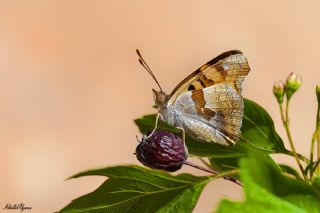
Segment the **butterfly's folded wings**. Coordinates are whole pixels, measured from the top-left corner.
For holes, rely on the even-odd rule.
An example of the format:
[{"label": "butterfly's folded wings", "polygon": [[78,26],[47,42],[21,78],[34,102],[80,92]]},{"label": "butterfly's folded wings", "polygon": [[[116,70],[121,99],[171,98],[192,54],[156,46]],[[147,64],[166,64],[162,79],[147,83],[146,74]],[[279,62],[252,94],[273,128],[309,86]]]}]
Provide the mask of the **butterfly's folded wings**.
[{"label": "butterfly's folded wings", "polygon": [[190,75],[175,88],[171,94],[168,104],[174,106],[175,109],[180,112],[186,125],[190,122],[186,127],[188,133],[199,139],[225,144],[229,144],[235,142],[240,136],[240,130],[242,122],[243,112],[243,101],[241,95],[241,85],[245,77],[250,70],[246,57],[239,50],[233,50],[224,53],[213,59]]}]

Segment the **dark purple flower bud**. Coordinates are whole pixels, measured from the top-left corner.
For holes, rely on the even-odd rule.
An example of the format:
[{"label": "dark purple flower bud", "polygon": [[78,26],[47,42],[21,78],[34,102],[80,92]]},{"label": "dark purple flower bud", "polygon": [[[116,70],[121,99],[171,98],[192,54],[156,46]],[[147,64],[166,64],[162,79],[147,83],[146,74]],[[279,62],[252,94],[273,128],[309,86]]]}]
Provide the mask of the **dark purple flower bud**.
[{"label": "dark purple flower bud", "polygon": [[144,135],[141,142],[136,149],[136,155],[138,160],[144,165],[155,169],[159,169],[172,172],[179,170],[187,159],[187,154],[185,146],[183,140],[172,133],[167,131],[161,130],[155,130],[152,135]]}]

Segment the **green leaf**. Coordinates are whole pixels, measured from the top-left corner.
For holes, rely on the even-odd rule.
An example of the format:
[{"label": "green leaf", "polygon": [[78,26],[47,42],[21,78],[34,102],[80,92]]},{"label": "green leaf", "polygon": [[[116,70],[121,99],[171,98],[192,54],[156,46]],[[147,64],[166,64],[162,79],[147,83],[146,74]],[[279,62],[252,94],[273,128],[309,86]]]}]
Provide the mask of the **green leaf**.
[{"label": "green leaf", "polygon": [[267,152],[275,153],[276,152],[286,152],[286,150],[282,140],[275,130],[274,123],[272,119],[266,110],[262,107],[256,103],[248,99],[244,99],[244,114],[243,121],[241,129],[242,134],[240,140],[237,142],[245,142],[242,144],[249,144],[259,149],[264,150]]},{"label": "green leaf", "polygon": [[316,176],[318,177],[314,177],[312,184],[312,186],[318,190],[319,192],[320,190],[320,176]]},{"label": "green leaf", "polygon": [[244,186],[244,192],[247,199],[242,203],[225,200],[221,201],[217,213],[242,212],[257,212],[261,213],[270,212],[301,212],[305,213],[310,212],[320,212],[320,191],[312,187],[302,180],[293,179],[282,174],[279,167],[271,161],[266,161],[255,155],[245,158],[241,160],[241,179]]},{"label": "green leaf", "polygon": [[110,177],[97,189],[88,194],[74,200],[59,212],[135,212],[139,213],[144,212],[192,212],[195,205],[201,192],[210,179],[210,177],[198,177],[187,174],[182,174],[174,176],[162,171],[156,170],[152,170],[137,166],[116,166],[86,171],[73,176],[72,178],[95,175]]},{"label": "green leaf", "polygon": [[301,179],[302,181],[302,178],[298,172],[293,168],[287,165],[282,164],[278,164],[278,165],[283,173],[287,173],[287,174],[291,175],[297,179]]}]

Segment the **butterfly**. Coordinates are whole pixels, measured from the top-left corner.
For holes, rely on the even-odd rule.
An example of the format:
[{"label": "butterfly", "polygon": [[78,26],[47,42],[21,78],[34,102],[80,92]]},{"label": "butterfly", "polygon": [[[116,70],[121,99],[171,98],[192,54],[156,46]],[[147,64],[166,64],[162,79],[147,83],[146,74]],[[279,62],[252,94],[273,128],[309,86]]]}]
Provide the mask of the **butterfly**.
[{"label": "butterfly", "polygon": [[143,58],[138,49],[136,51],[138,55],[140,64],[148,71],[159,87],[160,91],[153,89],[155,103],[158,109],[158,113],[155,128],[156,129],[159,117],[165,122],[182,130],[184,134],[186,133],[196,140],[218,143],[224,145],[229,145],[233,144],[240,138],[241,134],[240,130],[242,123],[244,105],[242,95],[241,97],[242,83],[250,70],[250,68],[247,60],[240,50],[233,50],[222,53],[202,66],[187,77],[177,85],[170,95],[166,94],[163,90],[155,76]]}]

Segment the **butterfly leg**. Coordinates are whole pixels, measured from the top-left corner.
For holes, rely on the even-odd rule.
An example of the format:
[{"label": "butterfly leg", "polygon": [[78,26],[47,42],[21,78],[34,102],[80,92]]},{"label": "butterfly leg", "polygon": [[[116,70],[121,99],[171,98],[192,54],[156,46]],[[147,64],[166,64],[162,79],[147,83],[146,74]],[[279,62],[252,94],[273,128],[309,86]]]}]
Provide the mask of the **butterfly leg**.
[{"label": "butterfly leg", "polygon": [[188,149],[185,142],[185,132],[184,128],[180,127],[175,127],[180,130],[181,130],[182,134],[182,138],[183,140],[186,153],[188,153]]},{"label": "butterfly leg", "polygon": [[159,119],[161,115],[162,114],[158,113],[157,114],[155,122],[155,126],[154,130],[157,129]]},{"label": "butterfly leg", "polygon": [[185,130],[181,127],[175,127],[180,130],[181,130],[182,134],[182,138],[184,143],[185,143]]},{"label": "butterfly leg", "polygon": [[159,118],[161,115],[159,112],[156,117],[155,124],[155,126],[151,133],[150,132],[149,136],[146,137],[146,139],[147,139],[152,136],[156,129],[157,129]]}]

